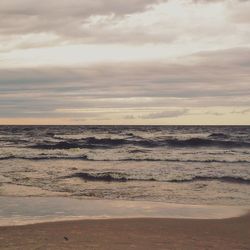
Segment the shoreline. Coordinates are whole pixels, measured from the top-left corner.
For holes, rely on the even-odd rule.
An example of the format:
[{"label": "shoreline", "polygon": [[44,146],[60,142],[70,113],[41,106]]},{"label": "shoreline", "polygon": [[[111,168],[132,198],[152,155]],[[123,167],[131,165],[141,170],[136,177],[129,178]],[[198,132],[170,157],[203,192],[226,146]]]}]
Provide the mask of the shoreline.
[{"label": "shoreline", "polygon": [[90,220],[129,219],[145,219],[149,218],[154,219],[196,219],[194,220],[203,219],[218,219],[236,218],[248,214],[250,210],[249,206],[198,205],[155,202],[136,201],[116,200],[81,200],[72,198],[58,197],[0,197],[0,226],[8,226],[27,225],[41,223],[67,221]]},{"label": "shoreline", "polygon": [[114,200],[80,200],[72,198],[54,197],[0,197],[0,249],[10,250],[19,249],[31,250],[36,249],[57,250],[61,249],[112,250],[125,250],[129,249],[150,250],[180,249],[184,250],[201,249],[249,249],[250,241],[250,207],[205,205],[194,205],[154,202]]},{"label": "shoreline", "polygon": [[141,218],[107,219],[103,220],[99,219],[93,220],[89,219],[83,220],[52,222],[48,222],[29,225],[11,226],[0,227],[1,242],[0,249],[83,249],[100,249],[104,250],[109,249],[182,249],[249,249],[250,241],[250,213],[241,217],[224,219],[188,219],[166,218]]}]

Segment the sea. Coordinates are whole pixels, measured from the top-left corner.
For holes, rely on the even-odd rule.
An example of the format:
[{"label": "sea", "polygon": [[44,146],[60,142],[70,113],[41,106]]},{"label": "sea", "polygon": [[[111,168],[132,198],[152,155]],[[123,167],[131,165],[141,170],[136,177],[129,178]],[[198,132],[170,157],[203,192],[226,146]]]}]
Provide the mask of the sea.
[{"label": "sea", "polygon": [[78,199],[148,201],[185,204],[250,205],[250,126],[0,126],[0,196],[27,197],[35,196],[44,197],[72,197]]}]

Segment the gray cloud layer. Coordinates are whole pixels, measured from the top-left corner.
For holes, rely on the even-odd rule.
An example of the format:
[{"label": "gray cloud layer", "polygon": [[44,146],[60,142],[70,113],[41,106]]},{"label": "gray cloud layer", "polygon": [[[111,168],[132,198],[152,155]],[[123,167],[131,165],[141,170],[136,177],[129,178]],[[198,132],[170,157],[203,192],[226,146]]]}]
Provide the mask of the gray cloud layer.
[{"label": "gray cloud layer", "polygon": [[[232,2],[234,3],[228,11],[227,16],[231,18],[231,24],[227,27],[219,26],[211,28],[208,22],[205,26],[202,21],[196,20],[195,25],[190,24],[187,28],[184,23],[190,21],[187,15],[187,20],[183,16],[183,22],[180,20],[156,20],[148,25],[144,24],[143,20],[130,27],[122,27],[127,14],[131,14],[140,13],[152,6],[162,2],[168,2],[165,0],[135,0],[131,1],[111,0],[52,0],[54,1],[46,0],[41,1],[35,0],[0,0],[0,42],[13,39],[17,36],[42,33],[48,33],[56,36],[53,41],[33,42],[28,41],[20,43],[17,48],[33,47],[45,46],[67,42],[90,43],[143,43],[147,42],[152,43],[170,43],[188,35],[193,35],[197,39],[201,39],[205,36],[214,37],[220,37],[222,33],[230,38],[231,34],[236,31],[234,25],[236,23],[250,23],[249,15],[250,7],[249,1],[235,0]],[[187,1],[187,3],[198,2],[204,4],[212,3],[220,1],[195,0],[197,1]],[[89,18],[99,15],[104,17],[96,22],[91,22]],[[228,1],[224,1],[226,5]]]},{"label": "gray cloud layer", "polygon": [[142,119],[152,119],[167,118],[178,117],[184,115],[188,113],[188,109],[181,109],[179,110],[170,110],[159,112],[151,113],[147,115],[141,116]]},{"label": "gray cloud layer", "polygon": [[[0,107],[0,116],[22,116],[24,112],[28,116],[42,116],[46,113],[53,115],[56,110],[63,109],[128,108],[167,107],[180,107],[182,111],[186,107],[239,106],[250,106],[250,63],[249,56],[250,50],[245,48],[234,49],[193,55],[190,60],[196,59],[198,63],[191,65],[155,63],[106,64],[91,66],[84,68],[53,68],[0,70]],[[68,111],[61,111],[58,116],[64,115]],[[160,112],[159,115],[168,115]]]},{"label": "gray cloud layer", "polygon": [[[119,113],[121,109],[131,110],[123,115],[129,119],[156,119],[187,116],[196,108],[204,107],[204,109],[220,106],[231,108],[232,114],[244,115],[249,113],[250,99],[250,17],[250,0],[181,0],[135,0],[131,1],[111,0],[0,0],[0,67],[0,103],[0,118],[47,117],[56,118],[65,116],[75,119],[77,113],[85,117],[102,119],[103,115]],[[125,50],[118,55],[123,57],[119,63],[112,46]],[[204,115],[222,115],[223,111],[205,110]],[[139,45],[150,44],[142,47],[146,49],[135,55],[131,51],[137,51]],[[115,55],[105,57],[106,63],[102,58],[102,52],[109,53],[111,50]],[[36,54],[37,64],[42,66],[26,68],[32,64]],[[126,59],[126,50],[131,52],[133,62]],[[54,59],[58,53],[62,53],[63,62]],[[89,45],[93,47],[91,53],[84,55]],[[75,52],[78,48],[81,55],[79,62]],[[103,61],[92,65],[86,59],[92,59],[96,62]],[[149,56],[147,60],[143,57],[145,53]],[[110,51],[105,51],[108,43]],[[114,57],[117,63],[111,63]],[[52,48],[37,49],[47,46]],[[14,67],[22,64],[22,68]],[[72,64],[75,66],[60,66]]]},{"label": "gray cloud layer", "polygon": [[0,16],[1,20],[0,29],[0,33],[10,33],[14,34],[21,33],[26,33],[56,31],[67,32],[67,26],[78,30],[78,26],[84,23],[87,18],[94,15],[108,15],[113,14],[117,16],[143,11],[147,7],[150,5],[155,4],[160,2],[160,0],[134,0],[129,2],[120,0],[75,0],[53,0],[55,1],[45,0],[41,1],[37,0],[1,0],[0,5]]}]

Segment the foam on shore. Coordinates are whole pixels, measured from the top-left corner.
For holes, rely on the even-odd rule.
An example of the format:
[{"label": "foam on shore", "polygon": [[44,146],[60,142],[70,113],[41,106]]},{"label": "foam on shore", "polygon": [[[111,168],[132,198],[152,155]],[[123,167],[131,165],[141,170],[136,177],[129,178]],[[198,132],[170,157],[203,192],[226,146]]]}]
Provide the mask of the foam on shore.
[{"label": "foam on shore", "polygon": [[249,208],[245,207],[225,206],[170,204],[158,202],[150,202],[115,200],[81,200],[69,198],[53,197],[0,197],[0,226],[22,225],[47,222],[88,219],[100,219],[123,218],[175,218],[198,219],[224,219],[234,217],[238,217],[248,212]]}]

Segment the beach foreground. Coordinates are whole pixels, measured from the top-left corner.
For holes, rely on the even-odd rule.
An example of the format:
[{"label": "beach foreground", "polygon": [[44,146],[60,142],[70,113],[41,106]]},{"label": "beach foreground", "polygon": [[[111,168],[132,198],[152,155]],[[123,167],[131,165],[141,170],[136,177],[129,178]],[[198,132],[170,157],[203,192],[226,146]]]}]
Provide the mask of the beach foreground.
[{"label": "beach foreground", "polygon": [[228,219],[219,220],[181,219],[120,219],[94,220],[86,220],[44,223],[38,224],[20,226],[0,227],[0,248],[3,249],[110,249],[108,250],[117,249],[249,249],[250,243],[250,215],[246,215],[241,217]]}]

